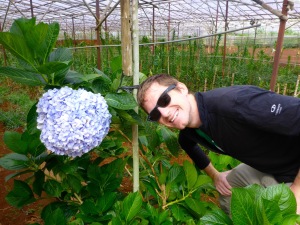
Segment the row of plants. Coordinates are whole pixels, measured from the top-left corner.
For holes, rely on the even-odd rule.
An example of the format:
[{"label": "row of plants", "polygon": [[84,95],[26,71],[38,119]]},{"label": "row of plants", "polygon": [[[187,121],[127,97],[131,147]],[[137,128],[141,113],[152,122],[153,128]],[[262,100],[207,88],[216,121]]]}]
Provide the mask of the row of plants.
[{"label": "row of plants", "polygon": [[[215,202],[204,201],[205,198],[217,199],[217,194],[209,177],[201,172],[189,161],[184,161],[182,165],[170,162],[170,155],[181,156],[177,140],[177,133],[162,126],[145,121],[144,112],[135,113],[136,102],[131,94],[121,88],[132,84],[131,78],[122,76],[121,60],[119,56],[109,58],[109,66],[102,71],[95,69],[86,69],[88,73],[76,71],[77,62],[68,48],[54,48],[59,31],[59,25],[55,23],[48,24],[38,23],[33,19],[19,19],[14,22],[9,32],[0,32],[0,42],[15,59],[11,66],[0,67],[0,74],[17,82],[45,92],[52,89],[67,86],[75,90],[82,89],[103,96],[106,101],[112,118],[109,132],[101,144],[90,152],[74,158],[69,156],[57,155],[48,151],[40,139],[41,132],[37,127],[37,105],[33,103],[26,117],[26,124],[22,132],[6,131],[4,135],[4,142],[12,152],[0,158],[0,166],[13,172],[5,180],[14,179],[14,187],[6,197],[7,203],[19,208],[49,196],[54,201],[43,208],[41,215],[45,225],[64,224],[72,225],[131,224],[240,224],[292,224],[300,221],[296,211],[296,203],[292,192],[284,184],[264,189],[256,185],[246,188],[233,190],[232,205],[232,218],[223,213]],[[134,123],[139,125],[140,173],[140,191],[128,194],[119,190],[124,177],[130,177],[132,173],[132,158],[126,147],[131,145],[131,127]],[[216,64],[219,59],[216,52],[212,57],[203,56],[195,57],[195,52],[204,52],[204,46],[191,41],[193,48],[189,48],[190,65],[183,65],[175,72],[178,77],[181,70],[188,70],[191,75],[198,69],[218,72]],[[210,153],[212,160],[218,170],[229,169],[237,165],[237,161],[225,156],[217,156]],[[169,51],[175,62],[179,62],[175,56],[179,53],[178,46],[171,46]],[[166,52],[165,47],[157,47],[156,54]],[[27,175],[27,180],[17,180],[18,175]],[[147,76],[140,72],[140,82]],[[107,158],[111,159],[108,163],[104,163]],[[214,86],[220,85],[215,81]],[[160,60],[163,65],[166,61]],[[191,60],[194,56],[197,60]]]}]

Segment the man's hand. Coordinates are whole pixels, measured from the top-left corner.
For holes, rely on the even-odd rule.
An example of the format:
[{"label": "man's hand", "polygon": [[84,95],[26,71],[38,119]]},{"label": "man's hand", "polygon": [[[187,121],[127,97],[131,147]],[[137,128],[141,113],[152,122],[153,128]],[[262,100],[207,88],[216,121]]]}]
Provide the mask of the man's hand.
[{"label": "man's hand", "polygon": [[218,172],[210,162],[209,164],[204,170],[213,180],[217,190],[220,194],[226,196],[230,196],[231,194],[231,187],[226,178],[230,171],[222,172]]},{"label": "man's hand", "polygon": [[231,186],[228,182],[226,178],[227,176],[231,171],[228,171],[224,172],[220,172],[216,174],[215,175],[213,178],[217,191],[222,195],[226,196],[230,196],[232,194],[231,191]]}]

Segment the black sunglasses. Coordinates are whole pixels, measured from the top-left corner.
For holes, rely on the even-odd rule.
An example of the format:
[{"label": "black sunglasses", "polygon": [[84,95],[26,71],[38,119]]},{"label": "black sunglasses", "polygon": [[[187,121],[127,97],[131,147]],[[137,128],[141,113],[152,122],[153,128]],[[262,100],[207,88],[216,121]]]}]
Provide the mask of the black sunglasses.
[{"label": "black sunglasses", "polygon": [[163,92],[157,101],[157,103],[153,110],[152,109],[147,118],[148,121],[155,122],[159,120],[161,116],[161,114],[159,110],[158,111],[158,107],[163,107],[163,108],[169,105],[171,100],[171,97],[167,93],[176,87],[176,84],[172,84]]}]

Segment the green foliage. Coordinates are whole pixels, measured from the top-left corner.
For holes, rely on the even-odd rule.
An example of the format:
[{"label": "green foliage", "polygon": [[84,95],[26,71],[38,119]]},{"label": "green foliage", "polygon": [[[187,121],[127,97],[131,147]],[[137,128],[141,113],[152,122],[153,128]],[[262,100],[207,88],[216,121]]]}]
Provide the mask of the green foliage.
[{"label": "green foliage", "polygon": [[261,224],[279,225],[286,224],[295,224],[300,222],[300,216],[296,214],[296,200],[293,193],[287,186],[283,184],[271,186],[264,188],[254,183],[246,188],[233,188],[231,203],[231,218],[221,212],[210,212],[200,219],[205,224],[234,224],[245,225],[254,224],[252,225]]}]

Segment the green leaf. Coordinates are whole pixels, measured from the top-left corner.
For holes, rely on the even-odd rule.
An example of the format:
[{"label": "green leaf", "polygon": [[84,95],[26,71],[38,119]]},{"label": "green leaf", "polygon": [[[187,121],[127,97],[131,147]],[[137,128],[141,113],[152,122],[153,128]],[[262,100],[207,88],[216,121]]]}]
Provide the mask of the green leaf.
[{"label": "green leaf", "polygon": [[97,202],[96,206],[99,212],[99,213],[103,213],[111,208],[115,202],[117,197],[117,193],[113,192],[106,192],[104,196],[100,197]]},{"label": "green leaf", "polygon": [[60,48],[62,47],[55,49],[49,56],[49,62],[66,62],[64,63],[71,61],[72,61],[72,53],[70,49],[66,48]]},{"label": "green leaf", "polygon": [[16,19],[13,23],[10,29],[10,31],[11,33],[16,34],[24,38],[27,32],[31,30],[35,25],[36,21],[36,17],[35,19],[34,17],[30,19],[24,18]]},{"label": "green leaf", "polygon": [[82,74],[78,73],[79,72],[69,70],[66,75],[65,78],[65,82],[72,84],[76,84],[81,83],[85,81]]},{"label": "green leaf", "polygon": [[23,37],[12,33],[6,32],[0,32],[0,43],[12,54],[18,58],[23,60],[29,64],[34,68],[34,58],[32,54],[32,50],[28,47],[26,41]]},{"label": "green leaf", "polygon": [[244,225],[257,225],[257,221],[255,213],[255,209],[254,200],[253,196],[250,195],[247,189],[243,188],[233,188],[232,191],[231,208],[232,220],[233,220],[235,224]]},{"label": "green leaf", "polygon": [[29,111],[27,115],[27,131],[31,134],[33,134],[39,132],[39,130],[37,128],[37,119],[38,115],[36,111],[37,109],[36,104],[37,106],[37,103],[33,105]]},{"label": "green leaf", "polygon": [[9,149],[16,153],[22,154],[26,155],[27,151],[28,144],[27,142],[22,140],[22,134],[17,132],[7,131],[4,134],[4,142]]},{"label": "green leaf", "polygon": [[262,193],[261,197],[262,199],[263,207],[269,222],[273,224],[280,222],[287,215],[291,215],[296,214],[296,210],[297,206],[296,204],[296,200],[292,191],[291,191],[289,187],[284,184],[280,184],[278,185],[270,186],[265,189]]},{"label": "green leaf", "polygon": [[69,187],[76,193],[79,193],[82,187],[81,181],[77,176],[70,174],[68,174],[66,178],[65,178],[67,182]]},{"label": "green leaf", "polygon": [[5,178],[5,182],[6,182],[11,179],[18,176],[28,173],[31,173],[35,171],[29,169],[27,170],[23,170],[20,172],[13,173],[6,176]]},{"label": "green leaf", "polygon": [[40,72],[40,73],[45,74],[49,76],[53,73],[55,73],[55,72],[68,69],[70,66],[68,64],[61,62],[50,62],[46,63],[36,69]]},{"label": "green leaf", "polygon": [[197,181],[194,186],[194,188],[196,188],[202,186],[202,185],[212,183],[212,179],[207,175],[199,175],[197,179]]},{"label": "green leaf", "polygon": [[124,122],[132,124],[138,124],[140,125],[144,122],[142,122],[140,117],[138,115],[134,110],[130,110],[126,111],[124,110],[120,110],[116,109],[117,114],[122,118]]},{"label": "green leaf", "polygon": [[137,105],[137,104],[133,96],[134,95],[132,95],[128,93],[109,93],[105,96],[105,100],[106,100],[108,105],[114,108],[123,110],[127,110],[134,109]]},{"label": "green leaf", "polygon": [[121,55],[119,56],[114,57],[111,61],[110,67],[112,71],[112,73],[116,73],[118,71],[122,70],[122,59]]},{"label": "green leaf", "polygon": [[[68,222],[68,225],[84,225],[84,223],[82,219],[80,218],[78,218],[70,222]],[[98,223],[98,225],[101,225],[101,223]],[[97,224],[93,223],[91,223],[95,225]]]},{"label": "green leaf", "polygon": [[33,202],[37,199],[35,199],[33,193],[28,184],[22,181],[18,180],[14,180],[14,186],[12,191],[7,195],[5,199],[9,204],[18,208],[20,208],[25,205]]},{"label": "green leaf", "polygon": [[198,200],[200,199],[194,199],[189,197],[185,199],[185,202],[189,208],[190,209],[195,213],[196,213],[198,217],[203,216],[206,211],[206,209],[204,205],[201,201]]},{"label": "green leaf", "polygon": [[280,225],[288,225],[295,224],[299,223],[300,219],[300,216],[298,215],[288,215],[290,216],[286,216],[281,222]]},{"label": "green leaf", "polygon": [[140,209],[142,205],[142,198],[140,193],[138,192],[134,192],[136,193],[131,193],[127,196],[126,197],[123,202],[123,214],[127,223],[128,223],[136,216]]},{"label": "green leaf", "polygon": [[183,222],[188,220],[192,218],[189,212],[183,207],[179,205],[173,205],[171,206],[172,216],[178,221],[179,221]]},{"label": "green leaf", "polygon": [[180,147],[178,141],[176,134],[173,132],[168,128],[164,126],[158,126],[158,128],[160,131],[163,139],[171,153],[173,155],[177,157],[179,152]]},{"label": "green leaf", "polygon": [[50,24],[40,23],[33,27],[33,29],[29,30],[25,35],[27,45],[34,53],[38,61],[38,65],[41,65],[45,63],[56,42],[59,32],[59,24],[56,22]]},{"label": "green leaf", "polygon": [[28,165],[29,159],[24,155],[16,153],[10,153],[12,154],[8,154],[1,158],[0,159],[0,166],[8,170],[18,170],[23,169],[28,167]]},{"label": "green leaf", "polygon": [[108,92],[110,91],[111,83],[112,83],[111,80],[106,78],[106,77],[101,76],[99,77],[92,82],[92,87],[91,87],[94,93],[102,93],[100,94],[104,95]]},{"label": "green leaf", "polygon": [[[226,213],[221,210],[214,210],[212,211],[211,211],[207,214],[203,216],[200,220],[203,224],[208,225],[233,225],[233,223],[231,219],[230,219]],[[236,223],[237,225],[239,224],[237,223]]]},{"label": "green leaf", "polygon": [[35,193],[40,196],[41,196],[43,190],[43,186],[45,181],[45,175],[43,171],[39,170],[38,171],[34,173],[35,180],[34,181],[32,186],[34,193]]},{"label": "green leaf", "polygon": [[73,216],[77,213],[78,213],[78,207],[70,204],[67,202],[61,202],[55,201],[57,202],[52,202],[43,208],[42,213],[41,211],[41,216],[44,221],[49,217],[51,217],[54,213],[55,210],[59,208],[63,213],[62,217],[67,218],[69,218]]},{"label": "green leaf", "polygon": [[92,201],[94,200],[88,199],[86,200],[85,200],[81,206],[80,207],[80,208],[84,214],[89,215],[98,215],[99,213],[96,207],[94,202]]},{"label": "green leaf", "polygon": [[184,178],[184,171],[182,167],[177,164],[175,164],[170,168],[169,173],[167,179],[167,183],[174,183],[182,181]]},{"label": "green leaf", "polygon": [[0,75],[2,75],[10,78],[16,82],[27,85],[32,86],[36,86],[45,85],[46,83],[42,76],[36,73],[31,72],[15,68],[9,67],[0,67]]},{"label": "green leaf", "polygon": [[63,210],[59,208],[56,209],[51,213],[52,214],[47,216],[45,221],[45,225],[67,225],[67,221],[64,214]]},{"label": "green leaf", "polygon": [[44,183],[44,188],[47,194],[48,194],[55,197],[59,197],[61,196],[61,192],[64,190],[62,186],[58,181],[52,180],[47,180],[45,184]]},{"label": "green leaf", "polygon": [[186,162],[185,160],[183,164],[184,166],[184,171],[185,173],[188,186],[188,189],[191,190],[192,190],[194,186],[196,183],[198,176],[196,169],[193,164],[186,160]]}]

